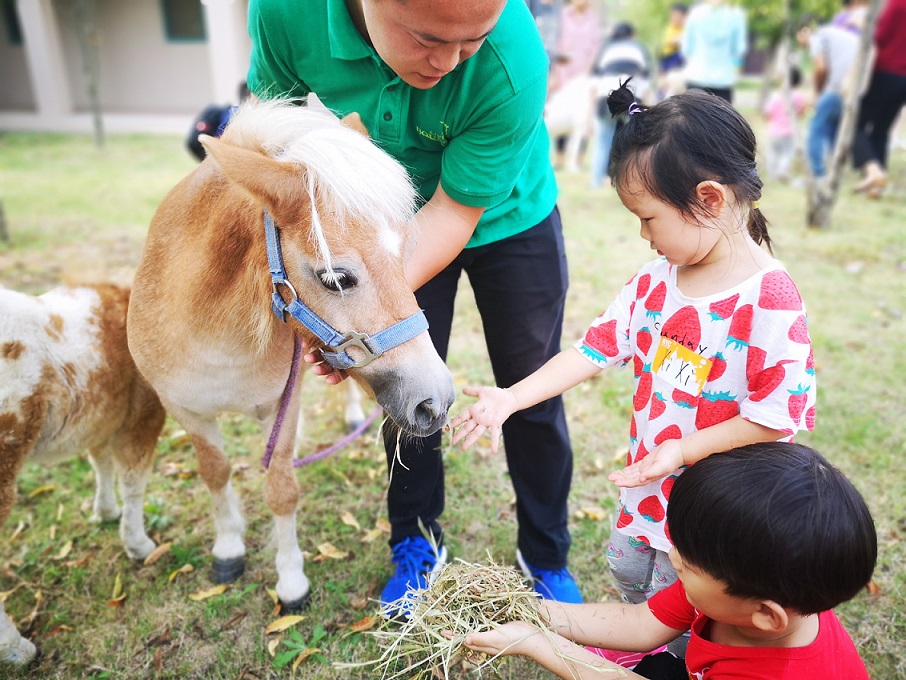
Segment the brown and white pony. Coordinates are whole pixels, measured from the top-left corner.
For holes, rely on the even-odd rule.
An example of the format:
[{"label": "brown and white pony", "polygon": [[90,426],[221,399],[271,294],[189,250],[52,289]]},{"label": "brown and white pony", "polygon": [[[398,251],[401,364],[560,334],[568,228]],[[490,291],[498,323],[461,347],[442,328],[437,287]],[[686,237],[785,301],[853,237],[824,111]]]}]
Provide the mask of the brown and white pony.
[{"label": "brown and white pony", "polygon": [[[97,481],[93,518],[98,521],[120,520],[120,535],[129,558],[144,559],[156,545],[146,534],[143,521],[143,498],[154,457],[156,441],[164,425],[164,410],[153,390],[137,370],[127,348],[126,321],[129,290],[110,285],[55,289],[36,298],[0,287],[0,527],[6,521],[16,496],[16,477],[25,461],[46,465],[87,450]],[[0,663],[25,664],[35,656],[35,646],[20,635],[0,606]],[[123,509],[118,508],[113,477],[118,476]]]},{"label": "brown and white pony", "polygon": [[[240,108],[220,139],[201,137],[209,157],[165,197],[152,222],[136,277],[128,324],[129,345],[138,366],[157,391],[167,410],[191,436],[198,457],[199,473],[213,495],[216,537],[213,549],[216,581],[234,580],[242,573],[244,561],[243,518],[230,482],[230,466],[215,417],[222,412],[240,412],[259,419],[265,432],[271,431],[290,370],[295,334],[320,344],[306,327],[272,312],[272,294],[276,288],[285,303],[298,299],[334,329],[373,334],[421,313],[404,275],[404,262],[417,238],[410,225],[417,198],[404,168],[365,137],[328,115],[284,102],[248,102]],[[373,396],[403,431],[422,436],[441,428],[454,397],[452,378],[424,330],[415,337],[387,351],[366,366],[352,368],[349,374]],[[285,609],[303,606],[310,591],[296,532],[296,510],[299,488],[293,470],[292,452],[298,411],[298,389],[291,398],[265,479],[264,500],[276,519],[278,596]],[[265,209],[279,228],[287,285],[272,284],[263,221]],[[348,354],[360,360],[359,349]]]}]

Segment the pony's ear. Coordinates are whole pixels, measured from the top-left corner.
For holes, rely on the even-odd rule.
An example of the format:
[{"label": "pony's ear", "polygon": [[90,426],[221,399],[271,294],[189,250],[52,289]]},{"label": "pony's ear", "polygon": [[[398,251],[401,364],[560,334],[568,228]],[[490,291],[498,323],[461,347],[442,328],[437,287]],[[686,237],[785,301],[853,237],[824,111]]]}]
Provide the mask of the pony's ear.
[{"label": "pony's ear", "polygon": [[364,124],[360,116],[357,112],[352,112],[341,119],[341,123],[345,126],[353,130],[362,134],[366,137],[370,138],[370,134],[367,128]]},{"label": "pony's ear", "polygon": [[309,205],[310,199],[307,194],[304,173],[298,166],[279,162],[261,153],[228,144],[217,138],[202,134],[198,138],[204,147],[209,157],[215,161],[227,178],[250,194],[256,200],[267,206],[277,223],[283,226],[290,226],[299,220],[298,206]]}]

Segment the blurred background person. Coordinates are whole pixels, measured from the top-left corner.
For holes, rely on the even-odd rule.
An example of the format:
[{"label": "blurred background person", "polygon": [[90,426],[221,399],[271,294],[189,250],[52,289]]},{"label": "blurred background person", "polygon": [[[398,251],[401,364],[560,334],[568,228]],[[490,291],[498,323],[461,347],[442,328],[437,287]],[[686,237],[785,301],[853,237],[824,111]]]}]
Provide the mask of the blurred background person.
[{"label": "blurred background person", "polygon": [[686,84],[688,88],[706,90],[732,103],[733,88],[744,57],[748,49],[747,22],[744,10],[721,0],[706,0],[690,8],[681,43],[681,52],[686,61]]},{"label": "blurred background person", "polygon": [[[852,20],[843,23],[832,21],[813,30],[810,26],[803,27],[797,34],[798,43],[808,49],[811,56],[813,69],[813,84],[816,97],[813,116],[809,125],[806,144],[807,160],[813,177],[820,178],[827,174],[826,164],[834,149],[842,116],[845,86],[850,82],[852,67],[859,48],[859,28],[853,29]],[[844,3],[848,9],[858,9],[864,19],[866,0],[855,0]]]},{"label": "blurred background person", "polygon": [[682,71],[685,65],[685,59],[681,50],[683,34],[688,13],[688,6],[681,3],[671,5],[668,23],[662,35],[658,56],[658,86],[657,91],[658,99],[663,99],[679,92],[685,87]]},{"label": "blurred background person", "polygon": [[608,176],[612,140],[620,120],[612,117],[607,106],[607,98],[611,91],[616,90],[622,81],[632,77],[630,87],[640,103],[650,96],[651,59],[647,48],[635,38],[636,33],[633,24],[626,22],[621,22],[615,25],[609,39],[602,45],[592,68],[593,86],[596,96],[591,179],[591,188],[595,189],[601,186],[604,178]]},{"label": "blurred background person", "polygon": [[809,99],[802,89],[802,79],[800,70],[793,65],[789,73],[790,96],[793,116],[782,88],[775,90],[768,98],[763,109],[763,114],[767,121],[766,134],[767,143],[766,148],[767,171],[770,178],[784,181],[789,180],[796,150],[796,140],[795,127],[799,119],[803,117],[809,105]]},{"label": "blurred background person", "polygon": [[891,129],[906,100],[906,0],[887,0],[876,25],[874,36],[876,52],[873,69],[867,90],[861,101],[853,145],[853,165],[864,172],[864,178],[854,189],[873,198],[880,197],[887,183],[887,165]]},{"label": "blurred background person", "polygon": [[559,39],[550,78],[545,116],[554,149],[552,160],[556,168],[565,166],[568,171],[577,172],[581,166],[581,157],[592,128],[590,80],[589,75],[596,54],[601,44],[601,32],[599,15],[588,0],[573,0],[564,7],[561,15]]}]

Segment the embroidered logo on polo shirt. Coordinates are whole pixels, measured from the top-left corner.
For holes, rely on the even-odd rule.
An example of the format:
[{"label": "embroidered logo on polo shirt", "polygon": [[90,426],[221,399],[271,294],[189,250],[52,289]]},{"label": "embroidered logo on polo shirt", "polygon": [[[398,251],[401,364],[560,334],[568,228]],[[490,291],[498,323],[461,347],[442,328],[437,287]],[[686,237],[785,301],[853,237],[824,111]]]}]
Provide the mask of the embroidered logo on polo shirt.
[{"label": "embroidered logo on polo shirt", "polygon": [[425,138],[438,143],[442,146],[446,146],[449,141],[449,126],[443,121],[439,121],[439,122],[443,129],[439,132],[434,132],[423,129],[416,124],[416,130],[419,135]]}]

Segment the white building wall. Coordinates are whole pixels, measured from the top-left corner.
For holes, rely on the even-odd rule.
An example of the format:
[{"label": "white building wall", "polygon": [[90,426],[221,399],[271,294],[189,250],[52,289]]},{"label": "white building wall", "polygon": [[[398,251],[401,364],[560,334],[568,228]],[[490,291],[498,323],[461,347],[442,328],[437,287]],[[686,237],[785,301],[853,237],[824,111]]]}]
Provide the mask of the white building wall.
[{"label": "white building wall", "polygon": [[[245,78],[252,45],[246,31],[247,0],[203,0],[208,40],[195,42],[167,40],[160,0],[95,0],[100,62],[99,94],[107,131],[142,130],[184,131],[197,113],[208,104],[234,102],[239,82]],[[34,129],[72,131],[91,131],[90,108],[75,23],[72,0],[17,0],[26,46],[10,47],[4,33],[0,37],[0,130]]]}]

